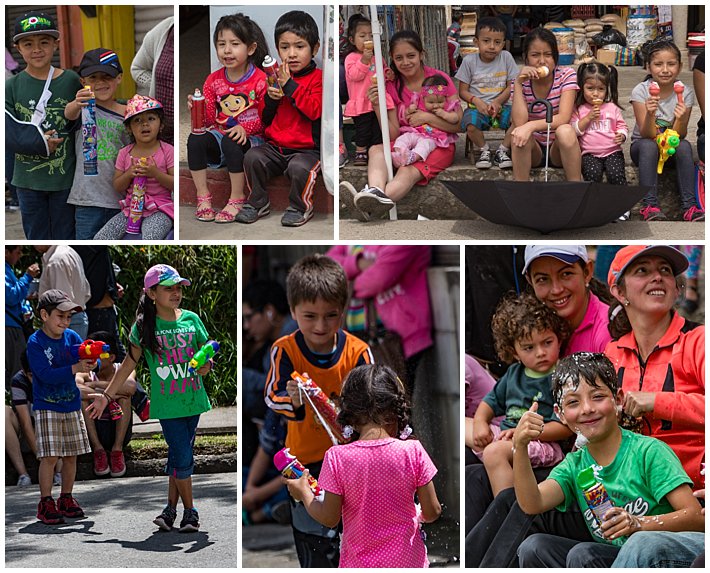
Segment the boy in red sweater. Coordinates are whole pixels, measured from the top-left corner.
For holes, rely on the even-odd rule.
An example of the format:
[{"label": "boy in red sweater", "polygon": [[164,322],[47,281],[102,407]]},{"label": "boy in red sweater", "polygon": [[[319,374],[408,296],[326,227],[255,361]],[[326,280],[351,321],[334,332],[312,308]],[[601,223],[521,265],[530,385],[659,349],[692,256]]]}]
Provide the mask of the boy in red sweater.
[{"label": "boy in red sweater", "polygon": [[252,223],[270,213],[270,203],[265,186],[268,179],[283,173],[291,180],[289,204],[281,220],[283,226],[296,227],[304,224],[313,216],[313,193],[320,165],[320,136],[322,105],[322,71],[316,68],[313,58],[320,48],[318,25],[309,14],[301,11],[291,11],[281,16],[274,27],[275,41],[282,62],[278,72],[278,85],[270,86],[260,108],[266,143],[246,152],[244,166],[247,185],[250,192],[248,202],[234,219],[241,223]]}]

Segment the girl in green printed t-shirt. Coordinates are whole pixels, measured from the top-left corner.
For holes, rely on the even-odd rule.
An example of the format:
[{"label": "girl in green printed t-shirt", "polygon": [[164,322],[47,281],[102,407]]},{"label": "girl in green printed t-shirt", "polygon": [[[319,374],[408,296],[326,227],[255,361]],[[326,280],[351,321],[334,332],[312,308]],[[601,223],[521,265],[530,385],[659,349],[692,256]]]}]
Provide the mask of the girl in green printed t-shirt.
[{"label": "girl in green printed t-shirt", "polygon": [[194,468],[193,445],[200,414],[210,409],[210,403],[201,378],[213,369],[211,360],[192,374],[189,370],[189,363],[193,356],[208,340],[207,332],[201,320],[195,313],[179,308],[182,298],[182,286],[192,284],[169,265],[160,264],[150,268],[144,276],[144,290],[139,302],[135,320],[130,333],[131,345],[127,356],[103,393],[92,395],[95,401],[87,409],[92,418],[98,418],[127,377],[134,369],[141,356],[145,356],[151,373],[151,417],[159,419],[168,447],[168,461],[165,472],[169,475],[168,504],[154,522],[161,530],[170,531],[176,518],[178,497],[182,500],[184,510],[179,532],[191,532],[199,530],[199,517],[193,501],[191,476]]}]

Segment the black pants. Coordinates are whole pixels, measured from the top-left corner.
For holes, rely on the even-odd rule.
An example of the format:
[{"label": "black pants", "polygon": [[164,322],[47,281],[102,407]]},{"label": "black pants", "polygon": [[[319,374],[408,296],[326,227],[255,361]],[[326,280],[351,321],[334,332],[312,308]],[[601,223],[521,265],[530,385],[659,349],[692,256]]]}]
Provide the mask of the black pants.
[{"label": "black pants", "polygon": [[585,181],[601,182],[606,171],[608,183],[615,185],[627,185],[625,173],[625,159],[622,151],[618,151],[605,157],[597,157],[590,154],[586,154],[582,156],[582,176]]},{"label": "black pants", "polygon": [[376,115],[373,111],[357,116],[353,117],[353,121],[355,129],[354,140],[356,146],[368,149],[374,145],[382,144],[383,142],[381,129]]},{"label": "black pants", "polygon": [[537,567],[541,568],[610,568],[619,552],[621,547],[598,542],[573,540],[565,536],[538,533],[527,538],[521,545],[519,555],[521,568]]},{"label": "black pants", "polygon": [[318,150],[298,150],[279,148],[269,143],[251,149],[245,158],[244,166],[245,170],[247,185],[250,191],[248,204],[257,209],[264,207],[269,202],[268,193],[265,187],[267,182],[271,178],[282,174],[287,176],[291,182],[289,197],[289,204],[302,213],[309,213],[313,208],[313,195],[318,173],[320,169],[320,154]]},{"label": "black pants", "polygon": [[221,146],[214,135],[209,132],[201,135],[189,134],[187,144],[189,170],[198,171],[206,169],[210,165],[217,165],[221,164],[223,153],[225,158],[228,173],[242,173],[244,169],[244,158],[246,151],[250,149],[250,144],[248,140],[242,145],[238,144],[226,135],[222,138]]},{"label": "black pants", "polygon": [[[340,552],[340,527],[333,529],[328,528],[320,524],[310,517],[301,503],[297,503],[290,497],[293,536],[299,561],[301,568],[337,568],[339,564]],[[306,465],[310,473],[317,479],[323,462]]]},{"label": "black pants", "polygon": [[[526,515],[517,504],[513,488],[505,489],[493,500],[486,472],[483,464],[466,466],[466,523],[467,533],[465,543],[466,567],[507,567],[516,565],[518,546],[529,536],[535,533],[550,533],[578,541],[593,541],[584,521],[583,517],[576,505],[566,512],[552,510],[536,516]],[[535,468],[535,472],[537,480],[542,480],[549,472],[551,468]],[[491,498],[490,506],[485,502]],[[478,520],[471,526],[473,519]]]}]

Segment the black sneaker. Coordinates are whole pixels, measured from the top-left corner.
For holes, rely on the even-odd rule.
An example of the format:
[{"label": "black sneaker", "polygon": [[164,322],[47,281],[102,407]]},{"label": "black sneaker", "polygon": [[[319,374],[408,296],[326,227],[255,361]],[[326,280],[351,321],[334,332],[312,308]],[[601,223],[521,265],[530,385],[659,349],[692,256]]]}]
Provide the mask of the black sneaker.
[{"label": "black sneaker", "polygon": [[293,207],[289,206],[284,213],[281,219],[281,225],[288,227],[298,227],[303,225],[311,219],[314,211],[310,210],[303,213]]},{"label": "black sneaker", "polygon": [[54,499],[50,496],[41,499],[38,506],[37,518],[44,523],[51,525],[64,523],[65,521],[62,515],[56,506]]},{"label": "black sneaker", "polygon": [[259,219],[266,216],[270,213],[270,202],[258,209],[249,204],[245,204],[235,218],[235,221],[241,223],[250,224],[255,222]]},{"label": "black sneaker", "polygon": [[382,190],[377,187],[372,187],[366,186],[362,191],[355,196],[354,201],[356,208],[365,213],[369,220],[379,218],[390,211],[395,204]]},{"label": "black sneaker", "polygon": [[512,168],[513,164],[511,159],[505,150],[500,148],[494,153],[493,164],[495,165],[500,169],[507,169]]},{"label": "black sneaker", "polygon": [[199,531],[199,516],[197,511],[194,507],[190,509],[185,509],[183,515],[180,525],[179,532],[195,532]]},{"label": "black sneaker", "polygon": [[171,531],[175,520],[177,516],[177,512],[176,509],[168,505],[166,505],[161,514],[153,520],[153,523],[159,526],[160,529],[164,531]]},{"label": "black sneaker", "polygon": [[479,157],[475,164],[476,168],[481,169],[488,169],[492,166],[491,156],[491,152],[489,148],[485,149],[481,149]]}]

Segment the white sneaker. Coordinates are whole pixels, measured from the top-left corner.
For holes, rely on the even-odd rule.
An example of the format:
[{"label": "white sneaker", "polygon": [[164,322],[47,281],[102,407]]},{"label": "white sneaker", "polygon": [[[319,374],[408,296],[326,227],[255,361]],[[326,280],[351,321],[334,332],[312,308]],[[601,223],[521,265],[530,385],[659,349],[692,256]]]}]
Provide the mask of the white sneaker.
[{"label": "white sneaker", "polygon": [[24,475],[20,475],[17,484],[18,487],[24,487],[31,486],[32,482],[30,476],[26,474],[22,474]]},{"label": "white sneaker", "polygon": [[492,165],[491,157],[491,153],[490,149],[482,149],[480,153],[479,159],[475,163],[476,168],[481,169],[489,169]]}]

